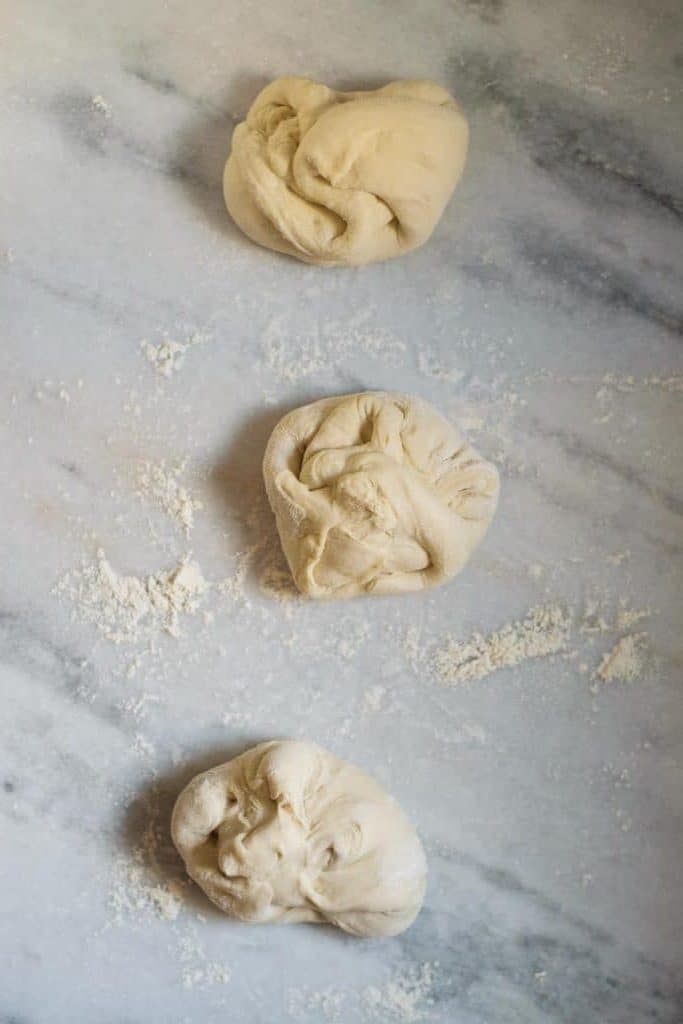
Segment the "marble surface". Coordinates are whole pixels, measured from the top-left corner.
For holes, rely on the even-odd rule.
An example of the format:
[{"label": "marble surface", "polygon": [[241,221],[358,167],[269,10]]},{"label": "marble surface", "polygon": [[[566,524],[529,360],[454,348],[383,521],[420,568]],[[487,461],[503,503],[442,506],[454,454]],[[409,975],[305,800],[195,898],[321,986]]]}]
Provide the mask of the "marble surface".
[{"label": "marble surface", "polygon": [[[0,1020],[6,1023],[384,1021],[670,1024],[683,1020],[683,831],[681,647],[681,200],[681,5],[630,0],[432,0],[373,3],[85,2],[24,0],[4,9],[0,185],[1,395],[0,658],[3,748]],[[281,412],[317,395],[385,385],[419,393],[462,423],[482,452],[502,468],[502,501],[493,529],[457,583],[428,595],[320,606],[293,601],[273,587],[281,571],[259,480],[259,460],[269,431]],[[194,773],[261,738],[305,734],[371,770],[400,800],[424,836],[431,871],[427,903],[415,926],[395,941],[361,942],[322,927],[258,928],[229,923],[188,887],[168,837],[168,812],[181,785]],[[256,248],[239,235],[224,212],[219,183],[231,129],[266,79],[291,70],[343,87],[413,76],[432,76],[453,90],[471,118],[472,146],[464,180],[430,244],[402,260],[348,272],[310,268]],[[64,573],[91,562],[100,547],[117,572],[138,576],[169,569],[190,549],[208,581],[229,580],[180,623],[180,634],[112,644],[54,586]],[[447,640],[496,630],[539,605],[560,605],[571,621],[566,650],[454,686],[440,678],[434,657]],[[183,480],[203,504],[189,538],[138,486],[140,465],[187,459]],[[641,633],[643,665],[634,679],[601,683],[594,671],[621,636]],[[160,376],[139,345],[198,336],[177,373]]]}]

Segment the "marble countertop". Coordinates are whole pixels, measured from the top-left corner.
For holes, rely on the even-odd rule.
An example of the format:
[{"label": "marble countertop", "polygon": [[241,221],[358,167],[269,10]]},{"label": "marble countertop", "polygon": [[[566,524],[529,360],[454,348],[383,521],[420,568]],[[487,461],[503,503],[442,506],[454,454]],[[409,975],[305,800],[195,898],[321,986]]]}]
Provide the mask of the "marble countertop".
[{"label": "marble countertop", "polygon": [[[3,753],[0,1019],[8,1024],[433,1021],[443,1024],[637,1024],[683,1020],[683,821],[681,643],[683,355],[681,351],[681,6],[621,0],[434,0],[339,4],[123,1],[117,4],[28,0],[5,9],[0,134],[1,418],[0,641]],[[314,397],[375,386],[419,393],[457,421],[502,474],[502,500],[492,528],[458,582],[426,595],[319,605],[291,599],[261,488],[259,457],[281,412]],[[320,926],[256,927],[230,923],[188,885],[167,833],[172,799],[191,775],[265,737],[308,736],[375,773],[415,820],[429,853],[430,881],[425,908],[412,928],[395,940],[362,942]],[[433,77],[454,91],[470,118],[473,142],[464,179],[429,245],[401,260],[347,272],[307,267],[252,246],[232,225],[223,206],[219,180],[232,128],[264,81],[289,71],[341,86],[371,85],[396,77]],[[153,618],[120,632],[88,604],[98,550],[126,587],[192,557],[211,586],[179,620],[175,638]],[[561,636],[464,682],[447,670],[453,642],[519,627],[535,607],[561,615]],[[176,342],[174,365],[158,364],[168,342]],[[192,530],[178,521],[191,507]]]}]

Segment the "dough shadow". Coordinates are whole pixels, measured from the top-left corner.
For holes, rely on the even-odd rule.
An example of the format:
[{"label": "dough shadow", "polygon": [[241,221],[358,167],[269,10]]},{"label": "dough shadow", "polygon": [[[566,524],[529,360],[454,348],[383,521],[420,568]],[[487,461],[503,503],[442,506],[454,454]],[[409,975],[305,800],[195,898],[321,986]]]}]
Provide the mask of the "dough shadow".
[{"label": "dough shadow", "polygon": [[188,197],[211,227],[244,246],[253,246],[234,223],[225,206],[222,187],[223,170],[230,151],[232,133],[236,124],[243,119],[254,97],[267,83],[268,79],[248,73],[241,73],[236,75],[221,104],[204,106],[203,113],[181,136],[174,162],[176,176],[181,183]]},{"label": "dough shadow", "polygon": [[324,83],[335,90],[343,92],[374,91],[386,85],[390,82],[398,80],[401,76],[371,76],[333,77]]},{"label": "dough shadow", "polygon": [[[311,394],[294,403],[287,403],[249,414],[232,434],[230,441],[210,472],[209,491],[211,498],[216,501],[232,528],[238,528],[237,547],[241,552],[258,545],[258,555],[250,561],[246,576],[252,583],[263,569],[265,563],[285,573],[289,572],[280,544],[274,517],[267,499],[262,472],[262,460],[269,437],[276,425],[284,415],[300,405],[311,401],[320,396]],[[292,594],[296,593],[292,583]]]}]

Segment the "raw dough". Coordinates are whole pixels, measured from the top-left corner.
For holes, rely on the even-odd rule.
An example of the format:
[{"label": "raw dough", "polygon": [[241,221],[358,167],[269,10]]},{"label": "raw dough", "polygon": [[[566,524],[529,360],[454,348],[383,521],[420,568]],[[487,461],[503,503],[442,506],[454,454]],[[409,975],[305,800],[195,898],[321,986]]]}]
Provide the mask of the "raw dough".
[{"label": "raw dough", "polygon": [[417,398],[396,393],[366,392],[318,401],[289,413],[279,422],[269,440],[264,459],[265,484],[287,560],[299,590],[313,598],[331,598],[413,591],[443,582],[460,571],[485,532],[496,508],[499,486],[497,473],[433,407]]},{"label": "raw dough", "polygon": [[308,262],[326,265],[362,264],[395,257],[421,245],[429,238],[461,175],[467,151],[468,126],[459,106],[446,90],[430,80],[395,81],[375,91],[343,93],[302,77],[283,77],[269,84],[256,98],[244,122],[235,128],[223,182],[226,205],[233,219],[254,242]]},{"label": "raw dough", "polygon": [[250,922],[328,922],[358,936],[391,936],[410,926],[424,901],[426,865],[423,849],[414,829],[393,798],[361,770],[308,741],[272,741],[258,745],[230,761],[195,777],[178,797],[172,816],[172,837],[191,877],[220,909],[230,915]]}]

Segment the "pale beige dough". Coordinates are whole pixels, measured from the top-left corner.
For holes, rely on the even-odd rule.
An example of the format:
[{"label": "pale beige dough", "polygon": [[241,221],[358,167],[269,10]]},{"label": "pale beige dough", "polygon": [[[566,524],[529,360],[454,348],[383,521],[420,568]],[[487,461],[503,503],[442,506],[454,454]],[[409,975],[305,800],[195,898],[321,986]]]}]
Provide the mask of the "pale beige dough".
[{"label": "pale beige dough", "polygon": [[361,770],[312,743],[301,741],[271,741],[259,745],[230,761],[195,777],[178,797],[172,816],[172,837],[191,877],[224,913],[251,922],[329,922],[357,936],[392,936],[410,926],[423,902],[426,880],[426,859],[415,830],[394,799]]},{"label": "pale beige dough", "polygon": [[327,265],[362,264],[398,256],[423,244],[431,235],[461,175],[467,151],[468,126],[458,104],[443,87],[426,80],[396,81],[374,91],[340,93],[301,77],[283,77],[269,84],[256,98],[244,122],[235,128],[223,181],[225,201],[230,214],[246,235],[259,244],[310,263]]},{"label": "pale beige dough", "polygon": [[498,473],[432,406],[418,398],[390,392],[366,392],[320,400],[287,414],[273,430],[263,462],[265,484],[285,554],[299,591],[313,598],[346,598],[367,593],[386,594],[420,590],[446,581],[461,570],[488,527],[498,502]]}]

